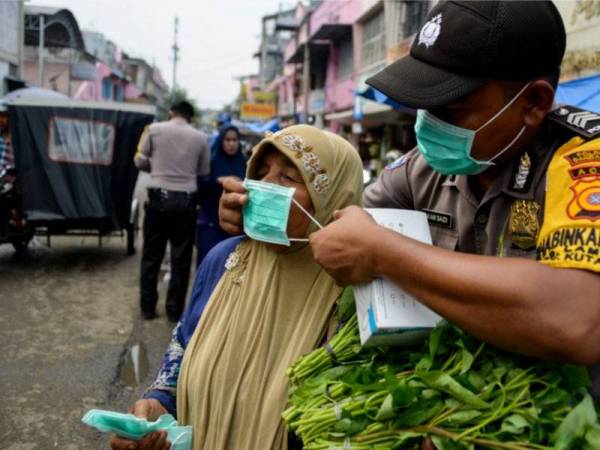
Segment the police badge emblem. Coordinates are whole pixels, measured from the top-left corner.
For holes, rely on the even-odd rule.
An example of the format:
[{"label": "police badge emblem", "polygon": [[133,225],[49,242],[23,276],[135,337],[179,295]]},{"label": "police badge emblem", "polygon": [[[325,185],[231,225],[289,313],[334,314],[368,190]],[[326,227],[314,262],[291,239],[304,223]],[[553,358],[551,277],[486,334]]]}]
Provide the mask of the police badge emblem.
[{"label": "police badge emblem", "polygon": [[540,206],[535,200],[524,200],[518,199],[512,205],[509,220],[509,235],[513,244],[521,250],[528,250],[534,248],[539,230],[539,225],[538,214]]},{"label": "police badge emblem", "polygon": [[440,34],[441,28],[442,15],[439,14],[429,20],[422,28],[419,34],[418,45],[422,44],[427,47],[431,47],[435,42]]},{"label": "police badge emblem", "polygon": [[567,213],[570,218],[574,220],[581,219],[591,220],[593,222],[600,219],[600,186],[583,181],[579,181],[572,186],[570,188],[573,193],[573,197],[567,208]]}]

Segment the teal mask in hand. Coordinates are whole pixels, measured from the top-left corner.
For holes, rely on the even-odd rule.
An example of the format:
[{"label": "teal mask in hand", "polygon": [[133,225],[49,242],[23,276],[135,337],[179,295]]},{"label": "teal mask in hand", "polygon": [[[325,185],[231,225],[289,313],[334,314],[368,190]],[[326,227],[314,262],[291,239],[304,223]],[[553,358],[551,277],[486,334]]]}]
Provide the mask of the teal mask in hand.
[{"label": "teal mask in hand", "polygon": [[307,238],[289,238],[287,234],[287,226],[292,202],[320,228],[322,227],[293,197],[296,189],[256,180],[244,179],[244,187],[248,193],[248,201],[243,211],[243,220],[244,232],[252,239],[269,243],[289,246],[292,241],[299,241],[308,242]]},{"label": "teal mask in hand", "polygon": [[87,425],[95,428],[100,431],[113,433],[121,437],[133,440],[139,440],[149,433],[160,430],[167,430],[167,439],[171,444],[171,450],[191,450],[191,442],[192,426],[179,426],[173,416],[169,414],[162,415],[154,422],[128,414],[110,411],[93,409],[87,412],[81,420]]},{"label": "teal mask in hand", "polygon": [[492,158],[486,161],[477,160],[471,156],[472,146],[476,133],[491,123],[513,104],[514,102],[529,85],[528,83],[499,111],[490,119],[476,130],[472,130],[456,126],[439,119],[427,110],[417,110],[417,119],[414,127],[419,151],[432,169],[444,175],[457,174],[474,175],[482,172],[494,164],[494,160],[511,147],[526,129],[524,125],[514,139],[509,143]]}]

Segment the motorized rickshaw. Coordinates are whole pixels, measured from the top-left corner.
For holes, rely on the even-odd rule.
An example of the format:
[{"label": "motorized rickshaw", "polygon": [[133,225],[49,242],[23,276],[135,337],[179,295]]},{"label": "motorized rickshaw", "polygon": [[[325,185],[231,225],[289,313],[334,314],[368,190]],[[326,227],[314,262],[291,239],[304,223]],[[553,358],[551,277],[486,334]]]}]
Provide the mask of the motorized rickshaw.
[{"label": "motorized rickshaw", "polygon": [[0,169],[0,243],[10,243],[18,250],[24,249],[35,234],[47,236],[49,244],[51,235],[98,235],[100,240],[104,236],[115,233],[126,234],[127,254],[135,253],[135,236],[138,225],[139,206],[132,200],[138,172],[133,162],[137,144],[145,126],[154,121],[155,107],[147,105],[105,102],[92,103],[63,99],[33,99],[21,98],[7,104],[15,168]]}]

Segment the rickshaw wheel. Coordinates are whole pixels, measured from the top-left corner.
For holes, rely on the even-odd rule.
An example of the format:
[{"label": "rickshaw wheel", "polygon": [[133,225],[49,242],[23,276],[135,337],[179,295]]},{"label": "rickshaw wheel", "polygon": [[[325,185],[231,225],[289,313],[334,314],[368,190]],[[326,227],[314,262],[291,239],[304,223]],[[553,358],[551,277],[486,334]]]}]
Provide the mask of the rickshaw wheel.
[{"label": "rickshaw wheel", "polygon": [[136,234],[135,225],[131,224],[129,224],[126,229],[127,251],[127,255],[131,256],[135,254],[136,250],[135,245]]},{"label": "rickshaw wheel", "polygon": [[136,201],[132,205],[132,213],[130,223],[126,227],[126,233],[127,255],[129,256],[134,255],[136,251],[135,247],[137,235],[139,228],[139,207]]},{"label": "rickshaw wheel", "polygon": [[12,241],[13,249],[14,247],[15,252],[20,253],[24,252],[27,248],[29,243],[29,239],[26,240]]}]

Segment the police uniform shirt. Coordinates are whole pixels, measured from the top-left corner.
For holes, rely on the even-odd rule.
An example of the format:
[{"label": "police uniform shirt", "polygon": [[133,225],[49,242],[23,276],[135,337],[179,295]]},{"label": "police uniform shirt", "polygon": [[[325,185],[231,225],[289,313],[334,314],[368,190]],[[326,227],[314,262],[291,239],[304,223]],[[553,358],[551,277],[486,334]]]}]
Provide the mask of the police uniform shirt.
[{"label": "police uniform shirt", "polygon": [[[427,215],[434,245],[450,250],[477,254],[536,259],[545,264],[559,268],[573,268],[600,272],[600,129],[587,134],[566,122],[567,113],[561,118],[551,113],[537,137],[512,164],[506,166],[481,199],[477,198],[469,187],[467,176],[445,176],[433,171],[415,148],[386,168],[376,182],[367,188],[363,196],[364,207],[370,208],[398,208],[424,211]],[[600,364],[591,370],[596,401],[600,404]],[[600,301],[600,297],[589,301]]]},{"label": "police uniform shirt", "polygon": [[[427,214],[434,245],[450,250],[487,255],[517,256],[535,258],[535,240],[542,215],[545,188],[544,181],[545,170],[554,150],[560,145],[559,139],[546,138],[533,143],[513,165],[507,166],[480,201],[471,190],[466,176],[445,176],[432,170],[416,148],[386,168],[377,181],[366,189],[363,197],[364,207],[395,208],[419,210]],[[519,229],[512,230],[509,223],[511,212],[518,208],[524,212]],[[519,236],[518,245],[512,245],[512,231],[522,234],[531,232],[531,236]]]},{"label": "police uniform shirt", "polygon": [[197,177],[208,175],[210,170],[210,152],[205,134],[192,126],[181,117],[175,117],[170,120],[149,125],[141,136],[134,162],[140,170],[150,171],[151,179],[149,186],[173,191],[194,192],[197,188]]}]

